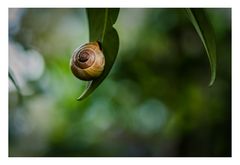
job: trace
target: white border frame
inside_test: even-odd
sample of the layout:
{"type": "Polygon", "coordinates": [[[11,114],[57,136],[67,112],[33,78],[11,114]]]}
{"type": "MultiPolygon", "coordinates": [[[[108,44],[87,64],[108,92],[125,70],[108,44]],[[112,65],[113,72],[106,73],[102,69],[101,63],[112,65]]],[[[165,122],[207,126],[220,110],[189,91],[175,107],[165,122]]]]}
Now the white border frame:
{"type": "Polygon", "coordinates": [[[101,163],[106,164],[131,164],[135,163],[146,164],[157,164],[161,163],[168,164],[200,164],[198,165],[218,163],[218,165],[223,164],[239,164],[240,156],[240,122],[240,105],[239,107],[240,99],[240,63],[240,50],[239,42],[240,36],[240,23],[239,19],[240,13],[240,9],[238,8],[237,1],[233,0],[224,1],[216,0],[170,0],[166,1],[156,0],[150,0],[142,1],[144,0],[132,1],[127,3],[114,0],[97,1],[89,0],[84,1],[70,0],[51,0],[45,1],[21,0],[8,0],[5,4],[1,4],[0,16],[1,20],[0,24],[1,26],[0,30],[1,42],[0,46],[1,50],[0,63],[0,74],[1,78],[0,83],[0,164],[36,164],[48,164],[57,162],[59,164],[77,164],[81,163],[86,164],[97,164],[101,163]],[[104,158],[29,158],[9,158],[8,155],[8,8],[12,7],[63,7],[61,8],[69,7],[73,8],[82,7],[132,7],[136,8],[161,7],[223,7],[232,8],[232,158],[158,158],[104,158]]]}

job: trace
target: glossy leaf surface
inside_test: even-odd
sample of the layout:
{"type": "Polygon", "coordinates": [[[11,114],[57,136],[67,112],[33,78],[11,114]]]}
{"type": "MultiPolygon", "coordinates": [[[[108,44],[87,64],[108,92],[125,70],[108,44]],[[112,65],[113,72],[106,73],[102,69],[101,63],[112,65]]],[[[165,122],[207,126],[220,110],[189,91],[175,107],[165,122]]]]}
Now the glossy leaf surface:
{"type": "Polygon", "coordinates": [[[102,44],[101,45],[105,59],[105,67],[103,72],[100,77],[94,80],[88,82],[88,84],[86,88],[79,98],[77,100],[81,100],[85,98],[93,92],[103,81],[106,78],[110,71],[115,61],[118,52],[119,46],[119,39],[118,34],[116,30],[113,26],[115,23],[117,19],[119,11],[119,9],[106,9],[100,8],[102,9],[87,9],[88,20],[89,24],[89,28],[90,42],[94,41],[98,41],[102,44]]]}
{"type": "Polygon", "coordinates": [[[209,84],[210,86],[214,83],[216,76],[216,45],[214,31],[212,26],[206,15],[206,14],[203,9],[193,8],[195,9],[186,9],[187,15],[188,13],[189,18],[196,30],[204,46],[207,53],[211,69],[211,79],[209,84]]]}

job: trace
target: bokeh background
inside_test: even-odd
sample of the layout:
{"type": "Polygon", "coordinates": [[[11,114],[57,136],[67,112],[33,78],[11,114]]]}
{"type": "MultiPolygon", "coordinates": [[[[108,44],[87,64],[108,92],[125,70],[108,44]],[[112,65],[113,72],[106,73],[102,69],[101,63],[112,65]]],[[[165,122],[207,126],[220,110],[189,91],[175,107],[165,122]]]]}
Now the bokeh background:
{"type": "Polygon", "coordinates": [[[115,63],[109,75],[91,96],[80,102],[75,100],[84,90],[86,83],[74,77],[69,68],[69,62],[73,50],[82,44],[88,42],[88,23],[85,9],[25,9],[9,8],[9,69],[13,74],[23,96],[19,97],[18,91],[9,78],[9,156],[231,156],[231,9],[205,9],[215,31],[217,48],[217,79],[212,87],[207,86],[210,80],[210,68],[206,53],[199,37],[182,9],[120,9],[119,17],[115,25],[120,37],[120,49],[115,63]]]}

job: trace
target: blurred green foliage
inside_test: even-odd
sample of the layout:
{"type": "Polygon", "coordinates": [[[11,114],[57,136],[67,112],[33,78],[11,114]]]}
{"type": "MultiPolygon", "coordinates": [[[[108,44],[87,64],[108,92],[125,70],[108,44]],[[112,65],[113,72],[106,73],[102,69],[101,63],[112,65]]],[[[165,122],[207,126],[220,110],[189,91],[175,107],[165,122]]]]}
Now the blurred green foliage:
{"type": "Polygon", "coordinates": [[[9,79],[9,156],[231,156],[231,9],[206,9],[208,15],[216,33],[217,49],[217,77],[213,87],[208,87],[210,72],[208,61],[200,39],[182,9],[121,9],[115,27],[120,35],[120,47],[118,56],[112,70],[106,79],[91,96],[80,102],[75,100],[87,84],[73,77],[69,68],[69,61],[73,50],[81,44],[88,42],[88,25],[85,9],[9,9],[9,64],[15,76],[23,96],[23,102],[19,102],[17,91],[9,79]]]}

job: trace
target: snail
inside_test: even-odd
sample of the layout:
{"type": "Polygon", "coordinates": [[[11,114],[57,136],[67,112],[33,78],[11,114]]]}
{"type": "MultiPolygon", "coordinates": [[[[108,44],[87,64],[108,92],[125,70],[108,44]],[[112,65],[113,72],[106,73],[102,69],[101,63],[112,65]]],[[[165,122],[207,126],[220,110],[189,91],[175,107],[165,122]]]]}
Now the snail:
{"type": "Polygon", "coordinates": [[[79,79],[87,81],[95,79],[101,75],[104,69],[105,62],[105,58],[101,48],[101,46],[99,42],[89,42],[79,47],[74,51],[70,61],[70,65],[72,73],[79,79]]]}

